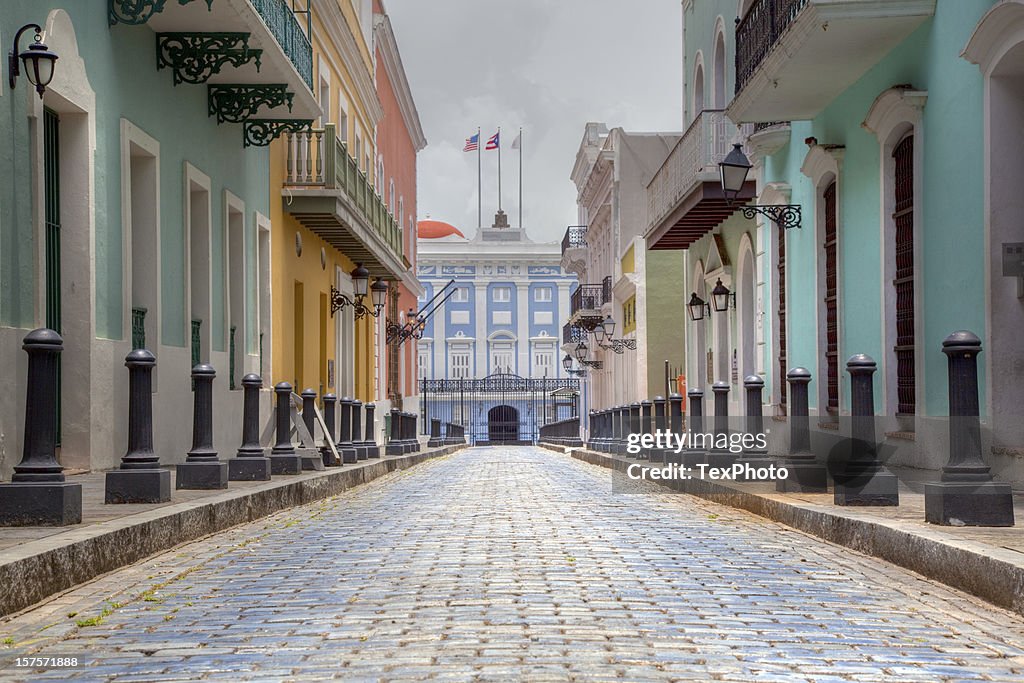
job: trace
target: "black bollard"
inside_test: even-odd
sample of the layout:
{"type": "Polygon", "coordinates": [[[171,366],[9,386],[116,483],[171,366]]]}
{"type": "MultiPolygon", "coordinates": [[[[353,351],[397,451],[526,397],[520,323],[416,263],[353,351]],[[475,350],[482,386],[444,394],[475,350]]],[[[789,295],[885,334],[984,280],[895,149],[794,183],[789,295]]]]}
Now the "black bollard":
{"type": "Polygon", "coordinates": [[[949,407],[949,460],[942,470],[941,481],[925,484],[925,507],[926,521],[936,524],[997,527],[1015,525],[1011,485],[993,481],[990,469],[981,456],[981,440],[979,412],[977,358],[982,349],[981,340],[970,331],[956,331],[943,341],[943,353],[947,354],[949,407]]]}
{"type": "Polygon", "coordinates": [[[56,441],[59,358],[63,348],[62,337],[52,329],[40,328],[28,333],[23,340],[23,349],[28,355],[24,441],[22,461],[15,466],[11,483],[0,484],[0,526],[64,526],[82,523],[82,484],[67,482],[62,467],[56,459],[56,441]]]}
{"type": "Polygon", "coordinates": [[[834,501],[835,505],[868,506],[896,506],[899,502],[897,477],[883,468],[877,457],[873,386],[873,375],[877,368],[873,359],[865,354],[856,354],[847,361],[847,370],[851,376],[851,437],[848,442],[849,450],[848,459],[837,468],[834,474],[834,501]]]}
{"type": "Polygon", "coordinates": [[[653,399],[653,432],[658,440],[655,445],[651,450],[651,459],[659,463],[667,463],[668,450],[664,446],[667,429],[667,399],[659,395],[653,399]]]}
{"type": "Polygon", "coordinates": [[[680,464],[693,469],[698,465],[707,463],[708,444],[705,438],[706,433],[704,428],[703,411],[703,391],[698,389],[690,389],[687,393],[689,404],[689,431],[686,445],[681,453],[682,459],[680,464]]]}
{"type": "Polygon", "coordinates": [[[374,416],[375,408],[375,403],[366,403],[364,407],[365,411],[364,439],[363,443],[367,448],[368,458],[373,459],[380,458],[380,450],[376,441],[374,416]]]}
{"type": "MultiPolygon", "coordinates": [[[[645,399],[640,402],[640,425],[639,432],[643,438],[653,438],[653,402],[649,400],[645,399]]],[[[654,452],[652,448],[648,447],[644,447],[640,454],[642,458],[650,461],[654,452]]]]}
{"type": "Polygon", "coordinates": [[[276,412],[276,442],[270,454],[272,474],[299,474],[302,470],[302,458],[297,452],[291,440],[291,402],[292,386],[286,382],[281,382],[275,386],[276,412]]]}
{"type": "Polygon", "coordinates": [[[218,455],[213,445],[213,381],[216,375],[213,367],[208,364],[202,363],[193,367],[192,374],[194,401],[193,426],[193,442],[185,462],[176,467],[176,489],[198,490],[223,489],[228,487],[228,463],[218,459],[218,455]]]}
{"type": "Polygon", "coordinates": [[[301,418],[308,435],[308,440],[300,436],[300,447],[296,450],[302,459],[302,469],[306,471],[321,470],[325,469],[321,453],[316,446],[316,433],[315,426],[316,422],[315,407],[317,395],[310,387],[301,392],[302,410],[301,418]]]}
{"type": "Polygon", "coordinates": [[[399,455],[403,454],[401,427],[400,412],[397,408],[391,408],[389,413],[390,417],[390,426],[389,439],[385,449],[385,455],[390,456],[399,455]]]}
{"type": "MultiPolygon", "coordinates": [[[[641,406],[639,402],[630,403],[627,409],[627,425],[624,437],[627,446],[631,438],[635,439],[639,438],[641,417],[641,406]]],[[[641,448],[641,452],[634,454],[627,453],[630,457],[643,458],[643,453],[641,448]]]]}
{"type": "MultiPolygon", "coordinates": [[[[683,397],[675,391],[669,394],[667,407],[668,411],[667,420],[668,424],[667,429],[674,434],[682,436],[685,432],[685,427],[683,417],[683,397]]],[[[670,450],[667,450],[665,456],[665,462],[671,464],[682,464],[683,460],[683,452],[676,453],[674,447],[670,450]]]]}
{"type": "Polygon", "coordinates": [[[237,452],[235,458],[228,462],[228,481],[265,481],[271,479],[271,463],[259,441],[259,396],[262,385],[262,378],[256,374],[247,374],[242,378],[243,394],[243,416],[242,443],[237,452]]]}
{"type": "Polygon", "coordinates": [[[789,385],[789,410],[790,442],[789,453],[783,464],[788,473],[788,478],[776,480],[776,490],[781,492],[827,493],[827,467],[819,464],[810,448],[810,440],[808,398],[808,385],[811,380],[811,373],[803,367],[795,367],[786,372],[789,385]]]}
{"type": "Polygon", "coordinates": [[[769,468],[773,463],[768,456],[767,443],[767,435],[764,431],[763,410],[762,406],[764,382],[759,375],[749,375],[744,380],[745,402],[745,411],[744,432],[741,436],[743,453],[739,460],[753,469],[769,468]]]}
{"type": "Polygon", "coordinates": [[[736,455],[730,452],[729,447],[730,432],[728,410],[729,412],[728,397],[730,386],[727,382],[719,381],[711,385],[714,396],[714,442],[708,450],[706,461],[712,467],[721,468],[730,467],[736,462],[736,455]]]}
{"type": "Polygon", "coordinates": [[[337,417],[336,413],[337,403],[337,396],[331,392],[323,396],[323,417],[326,428],[324,436],[324,445],[320,447],[325,467],[333,467],[342,465],[340,454],[335,459],[335,450],[330,447],[335,443],[335,438],[337,417]]]}
{"type": "Polygon", "coordinates": [[[786,372],[789,385],[789,410],[790,442],[789,453],[783,464],[788,473],[788,478],[776,480],[776,490],[781,492],[826,493],[828,485],[827,467],[818,463],[810,447],[809,413],[808,406],[808,385],[811,380],[811,374],[806,368],[796,367],[786,372]]]}
{"type": "Polygon", "coordinates": [[[353,464],[358,462],[358,454],[352,442],[351,421],[352,399],[345,397],[339,401],[339,406],[340,420],[338,441],[336,447],[342,458],[342,462],[346,464],[353,464]]]}
{"type": "Polygon", "coordinates": [[[433,448],[439,447],[441,444],[441,421],[437,418],[430,418],[430,437],[428,441],[428,447],[433,448]]]}
{"type": "Polygon", "coordinates": [[[363,403],[357,399],[353,399],[351,406],[351,435],[353,447],[356,451],[357,460],[361,461],[369,458],[369,448],[361,438],[362,432],[362,423],[363,403]]]}
{"type": "Polygon", "coordinates": [[[105,503],[160,503],[170,501],[170,471],[159,467],[159,458],[153,451],[152,393],[152,372],[156,362],[155,356],[147,349],[135,349],[126,356],[125,364],[129,370],[129,405],[128,450],[118,470],[107,472],[105,482],[105,503]]]}

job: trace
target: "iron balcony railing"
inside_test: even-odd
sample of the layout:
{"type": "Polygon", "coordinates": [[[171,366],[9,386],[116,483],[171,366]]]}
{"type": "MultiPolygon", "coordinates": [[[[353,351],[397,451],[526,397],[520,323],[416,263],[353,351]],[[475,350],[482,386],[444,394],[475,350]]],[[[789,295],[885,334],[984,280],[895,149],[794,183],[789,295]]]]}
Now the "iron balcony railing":
{"type": "Polygon", "coordinates": [[[740,131],[726,116],[723,110],[705,110],[699,114],[673,148],[647,187],[648,213],[651,220],[648,227],[655,227],[665,219],[707,174],[718,175],[718,164],[727,154],[734,140],[738,140],[740,131]]]}
{"type": "Polygon", "coordinates": [[[566,231],[563,237],[561,250],[563,255],[569,248],[582,248],[586,247],[585,236],[586,236],[587,226],[569,226],[566,231]]]}
{"type": "Polygon", "coordinates": [[[584,310],[595,310],[600,309],[605,302],[610,301],[610,291],[608,297],[605,296],[606,287],[602,284],[580,284],[573,293],[571,299],[571,313],[574,314],[579,311],[584,310]]]}
{"type": "Polygon", "coordinates": [[[588,333],[581,327],[568,323],[567,323],[563,325],[562,336],[563,344],[576,344],[582,341],[585,341],[588,333]]]}
{"type": "Polygon", "coordinates": [[[328,124],[322,129],[311,129],[294,134],[286,134],[286,173],[285,184],[289,186],[338,190],[399,258],[403,258],[403,247],[401,229],[397,221],[369,181],[366,174],[358,168],[358,162],[347,152],[347,145],[336,137],[334,124],[328,124]]]}
{"type": "Polygon", "coordinates": [[[310,32],[310,13],[308,8],[303,12],[306,16],[307,29],[304,33],[295,12],[286,0],[250,0],[250,2],[262,18],[269,30],[306,84],[313,90],[313,71],[312,48],[308,36],[310,32]]]}
{"type": "Polygon", "coordinates": [[[610,303],[612,300],[612,275],[606,275],[602,281],[602,291],[603,303],[610,303]]]}
{"type": "Polygon", "coordinates": [[[737,94],[741,91],[758,67],[778,42],[782,35],[811,0],[756,0],[736,29],[736,50],[735,61],[736,75],[735,90],[737,94]]]}

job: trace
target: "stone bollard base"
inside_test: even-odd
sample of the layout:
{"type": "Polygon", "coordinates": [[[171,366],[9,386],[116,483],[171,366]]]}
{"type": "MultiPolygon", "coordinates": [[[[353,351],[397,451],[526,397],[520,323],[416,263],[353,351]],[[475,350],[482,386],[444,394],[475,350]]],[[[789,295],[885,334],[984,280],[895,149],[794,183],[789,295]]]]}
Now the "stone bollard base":
{"type": "Polygon", "coordinates": [[[271,479],[272,470],[270,457],[241,457],[232,459],[228,461],[228,477],[229,481],[266,481],[271,479]]]}
{"type": "Polygon", "coordinates": [[[350,445],[338,448],[339,455],[342,457],[343,464],[354,464],[358,462],[358,453],[355,447],[350,445]]]}
{"type": "Polygon", "coordinates": [[[882,470],[856,475],[834,475],[834,504],[844,506],[899,506],[898,481],[896,476],[889,472],[882,470]]]}
{"type": "Polygon", "coordinates": [[[710,451],[706,453],[705,461],[711,468],[729,468],[738,461],[738,455],[725,451],[710,451]]]}
{"type": "Polygon", "coordinates": [[[828,493],[828,478],[827,469],[823,466],[812,463],[793,463],[783,460],[780,465],[788,470],[788,478],[776,480],[776,491],[784,493],[828,493]]]}
{"type": "Polygon", "coordinates": [[[385,448],[385,456],[398,456],[403,454],[404,452],[402,444],[396,442],[392,442],[387,444],[385,448]]]}
{"type": "Polygon", "coordinates": [[[681,457],[681,461],[680,464],[689,468],[694,468],[700,464],[707,464],[707,453],[703,451],[683,450],[677,457],[681,457]]]}
{"type": "Polygon", "coordinates": [[[340,467],[342,465],[340,452],[339,452],[337,461],[335,461],[334,455],[328,447],[321,447],[320,452],[323,463],[326,468],[340,467]]]}
{"type": "Polygon", "coordinates": [[[938,482],[925,484],[925,516],[927,522],[940,525],[963,526],[1005,527],[1014,525],[1014,514],[1012,492],[1009,484],[990,482],[938,482]]]}
{"type": "Polygon", "coordinates": [[[301,455],[295,454],[276,454],[272,453],[270,457],[272,475],[289,475],[300,474],[303,468],[301,455]]]}
{"type": "Polygon", "coordinates": [[[367,446],[368,459],[380,459],[381,455],[379,446],[375,443],[367,446]]]}
{"type": "Polygon", "coordinates": [[[187,462],[177,465],[176,469],[175,488],[189,490],[203,490],[226,489],[228,485],[228,462],[216,461],[214,462],[187,462]]]}
{"type": "Polygon", "coordinates": [[[170,471],[166,469],[120,469],[107,472],[105,483],[105,504],[150,503],[158,503],[169,502],[171,498],[170,471]]]}
{"type": "MultiPolygon", "coordinates": [[[[750,470],[746,469],[743,471],[753,473],[754,470],[763,468],[767,469],[775,464],[775,462],[762,453],[742,454],[737,460],[737,463],[747,465],[752,469],[750,470]]],[[[759,479],[746,477],[743,473],[736,479],[739,481],[760,481],[759,479]]]]}
{"type": "Polygon", "coordinates": [[[82,523],[82,484],[63,482],[17,482],[0,484],[0,526],[67,526],[82,523]]]}
{"type": "Polygon", "coordinates": [[[322,455],[314,449],[301,448],[297,451],[301,459],[302,467],[302,471],[321,471],[325,470],[322,455]]]}

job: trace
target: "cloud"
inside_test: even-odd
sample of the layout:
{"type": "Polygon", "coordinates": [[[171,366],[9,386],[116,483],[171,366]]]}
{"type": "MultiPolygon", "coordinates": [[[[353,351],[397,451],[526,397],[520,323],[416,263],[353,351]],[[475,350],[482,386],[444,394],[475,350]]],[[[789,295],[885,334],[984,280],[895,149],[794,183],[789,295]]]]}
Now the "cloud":
{"type": "MultiPolygon", "coordinates": [[[[502,127],[502,205],[513,225],[519,222],[519,152],[509,148],[519,128],[523,127],[523,223],[534,240],[559,240],[567,225],[576,223],[576,190],[569,178],[586,121],[599,121],[633,131],[681,129],[681,5],[677,0],[387,0],[388,9],[428,142],[418,161],[418,215],[451,222],[469,235],[477,226],[477,154],[461,152],[466,138],[480,126],[482,142],[502,127]]],[[[497,152],[482,151],[482,221],[489,226],[497,206],[497,152]]]]}

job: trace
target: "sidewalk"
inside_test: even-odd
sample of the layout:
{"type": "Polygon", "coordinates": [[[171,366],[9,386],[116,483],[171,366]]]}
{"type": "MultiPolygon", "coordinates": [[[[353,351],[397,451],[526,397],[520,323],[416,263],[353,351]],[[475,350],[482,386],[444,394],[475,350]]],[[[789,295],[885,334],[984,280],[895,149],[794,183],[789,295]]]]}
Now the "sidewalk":
{"type": "MultiPolygon", "coordinates": [[[[1024,492],[1014,491],[1015,526],[999,528],[939,526],[925,523],[923,485],[937,477],[934,473],[916,470],[893,470],[900,478],[900,505],[896,507],[842,507],[834,505],[832,494],[784,494],[775,492],[773,482],[723,482],[695,479],[683,482],[674,481],[669,488],[750,512],[857,551],[877,557],[978,597],[999,606],[1024,615],[1024,492]]],[[[569,453],[573,458],[621,472],[639,461],[627,457],[541,444],[550,450],[569,453]]]]}
{"type": "Polygon", "coordinates": [[[83,484],[83,523],[67,527],[0,527],[0,617],[13,613],[69,588],[177,545],[263,517],[283,509],[325,498],[382,476],[458,450],[461,446],[448,446],[400,456],[388,456],[334,468],[288,476],[276,476],[268,482],[231,482],[228,489],[208,491],[175,490],[172,466],[172,499],[169,503],[108,505],[103,503],[105,472],[96,472],[70,476],[69,481],[83,484]]]}

